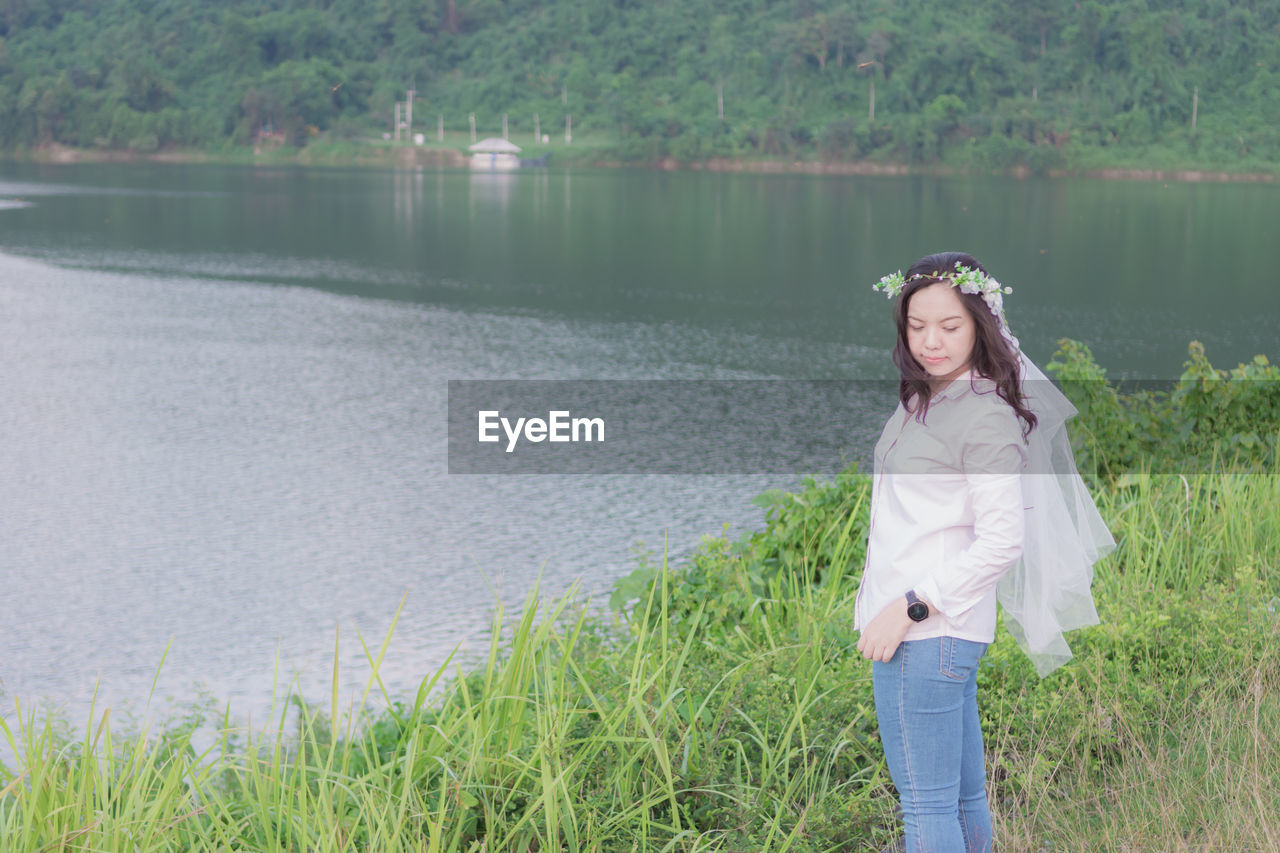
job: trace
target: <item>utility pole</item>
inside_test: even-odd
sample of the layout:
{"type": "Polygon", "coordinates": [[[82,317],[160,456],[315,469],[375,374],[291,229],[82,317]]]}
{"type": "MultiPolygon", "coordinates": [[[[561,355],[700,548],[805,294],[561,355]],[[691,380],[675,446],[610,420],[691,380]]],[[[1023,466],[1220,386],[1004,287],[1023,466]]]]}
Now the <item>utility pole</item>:
{"type": "Polygon", "coordinates": [[[571,128],[571,116],[566,114],[566,127],[565,138],[566,144],[570,144],[572,139],[571,128]]]}
{"type": "Polygon", "coordinates": [[[438,130],[437,134],[438,142],[444,142],[444,135],[443,114],[438,112],[438,130]]]}
{"type": "Polygon", "coordinates": [[[872,67],[869,90],[869,122],[874,122],[875,100],[875,89],[874,85],[877,68],[882,68],[883,66],[879,60],[869,60],[858,65],[857,68],[861,69],[869,66],[872,67]]]}
{"type": "Polygon", "coordinates": [[[535,131],[535,142],[541,144],[541,138],[539,121],[539,117],[538,113],[534,113],[535,131]]]}
{"type": "Polygon", "coordinates": [[[398,101],[395,102],[394,117],[394,139],[397,144],[400,140],[400,136],[401,120],[400,121],[401,103],[398,101]]]}
{"type": "Polygon", "coordinates": [[[723,81],[719,81],[717,85],[718,120],[723,121],[724,117],[723,81]]]}
{"type": "Polygon", "coordinates": [[[1193,105],[1191,127],[1193,131],[1196,129],[1197,122],[1198,102],[1198,86],[1194,88],[1193,95],[1193,105]]]}
{"type": "Polygon", "coordinates": [[[475,115],[473,111],[469,116],[470,124],[471,143],[474,144],[476,141],[476,134],[475,115]]]}
{"type": "Polygon", "coordinates": [[[408,97],[406,104],[406,122],[407,128],[406,137],[411,143],[413,139],[412,129],[413,123],[412,117],[413,103],[416,96],[416,91],[415,84],[411,84],[411,88],[407,92],[408,97]]]}

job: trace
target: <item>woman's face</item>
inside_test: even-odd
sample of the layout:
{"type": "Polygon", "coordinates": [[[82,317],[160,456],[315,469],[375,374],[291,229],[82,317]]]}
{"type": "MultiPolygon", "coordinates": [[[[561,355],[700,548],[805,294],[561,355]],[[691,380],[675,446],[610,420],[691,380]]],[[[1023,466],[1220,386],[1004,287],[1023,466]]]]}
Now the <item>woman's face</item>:
{"type": "Polygon", "coordinates": [[[968,368],[975,339],[975,324],[959,295],[950,284],[939,282],[927,286],[915,292],[909,303],[907,313],[907,344],[912,355],[932,378],[945,381],[953,379],[968,368]]]}

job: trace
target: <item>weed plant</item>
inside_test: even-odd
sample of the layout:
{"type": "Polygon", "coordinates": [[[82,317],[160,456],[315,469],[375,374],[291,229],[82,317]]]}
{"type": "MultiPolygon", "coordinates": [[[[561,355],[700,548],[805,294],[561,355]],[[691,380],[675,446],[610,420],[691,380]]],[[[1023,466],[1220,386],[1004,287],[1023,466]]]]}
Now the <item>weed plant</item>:
{"type": "MultiPolygon", "coordinates": [[[[608,617],[595,616],[574,589],[552,600],[532,589],[507,642],[498,608],[485,665],[445,678],[450,661],[425,678],[412,699],[388,696],[377,675],[391,636],[367,653],[370,675],[361,703],[343,710],[335,688],[324,710],[286,690],[265,733],[234,727],[224,714],[211,747],[196,749],[196,717],[130,733],[117,731],[106,708],[74,735],[18,704],[0,726],[16,766],[0,768],[0,849],[160,851],[879,851],[897,836],[896,801],[876,733],[868,663],[856,651],[851,617],[865,541],[870,478],[852,469],[828,482],[806,477],[798,491],[763,494],[766,526],[737,540],[707,536],[683,566],[652,555],[615,586],[608,617]],[[371,711],[366,700],[376,691],[388,708],[371,711]]],[[[979,693],[999,850],[1280,850],[1280,752],[1272,736],[1280,720],[1280,483],[1274,471],[1277,422],[1251,421],[1269,451],[1223,458],[1221,440],[1195,434],[1205,410],[1185,439],[1210,452],[1202,469],[1162,475],[1140,458],[1136,466],[1100,465],[1094,496],[1119,545],[1098,567],[1094,589],[1102,623],[1071,634],[1075,660],[1042,680],[1003,629],[982,660],[979,693]]],[[[1099,442],[1084,448],[1102,458],[1113,415],[1109,404],[1082,409],[1080,428],[1099,442]]],[[[1099,400],[1131,403],[1098,385],[1099,400]]]]}

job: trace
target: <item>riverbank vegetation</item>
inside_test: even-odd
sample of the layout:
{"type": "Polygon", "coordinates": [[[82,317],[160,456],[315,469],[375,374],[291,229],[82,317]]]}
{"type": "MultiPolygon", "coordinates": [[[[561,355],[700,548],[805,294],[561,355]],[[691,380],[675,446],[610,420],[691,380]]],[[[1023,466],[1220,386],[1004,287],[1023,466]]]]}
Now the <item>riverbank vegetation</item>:
{"type": "Polygon", "coordinates": [[[1096,2],[965,0],[689,0],[683,3],[517,0],[288,0],[203,4],[188,0],[10,0],[0,15],[0,148],[25,157],[57,145],[98,152],[202,152],[235,159],[242,152],[381,139],[408,90],[415,90],[413,128],[433,142],[439,124],[468,138],[472,115],[481,136],[507,132],[527,149],[546,150],[533,131],[558,140],[589,134],[609,140],[600,159],[640,163],[759,159],[893,162],[981,170],[1209,169],[1275,175],[1280,147],[1280,8],[1273,3],[1182,0],[1096,2]]]}
{"type": "MultiPolygon", "coordinates": [[[[593,613],[573,591],[547,602],[533,590],[507,641],[498,612],[487,662],[445,682],[448,662],[410,698],[386,696],[388,711],[342,711],[335,694],[323,709],[294,698],[280,707],[280,726],[262,734],[194,714],[152,731],[121,733],[103,710],[77,735],[21,709],[1,731],[19,764],[0,768],[0,836],[14,849],[182,850],[825,851],[879,850],[896,836],[895,800],[875,731],[869,665],[856,651],[851,615],[865,539],[870,477],[851,469],[829,482],[806,478],[798,489],[761,495],[765,526],[737,540],[709,535],[680,566],[651,554],[615,586],[607,619],[593,613]],[[193,734],[202,723],[217,730],[206,749],[193,734]]],[[[1280,723],[1280,484],[1274,465],[1280,442],[1280,384],[1263,357],[1253,362],[1266,376],[1219,373],[1194,343],[1181,382],[1168,396],[1133,397],[1110,385],[1081,343],[1062,341],[1053,368],[1082,412],[1074,437],[1098,503],[1119,547],[1096,566],[1095,595],[1103,623],[1071,634],[1076,660],[1042,680],[1002,628],[980,665],[980,697],[999,850],[1276,849],[1280,844],[1280,751],[1272,735],[1280,723]],[[1151,424],[1113,419],[1167,404],[1193,423],[1175,421],[1179,436],[1130,451],[1112,446],[1125,429],[1141,444],[1151,424]]],[[[374,694],[384,645],[368,652],[374,694]]]]}

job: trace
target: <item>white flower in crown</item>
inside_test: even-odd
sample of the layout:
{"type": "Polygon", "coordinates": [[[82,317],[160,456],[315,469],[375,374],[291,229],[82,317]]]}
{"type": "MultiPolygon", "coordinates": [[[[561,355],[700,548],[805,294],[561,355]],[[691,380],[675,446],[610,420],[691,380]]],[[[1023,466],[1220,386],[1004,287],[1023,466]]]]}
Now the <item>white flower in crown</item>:
{"type": "MultiPolygon", "coordinates": [[[[1002,287],[997,280],[977,269],[970,268],[957,261],[955,267],[957,273],[953,275],[940,275],[918,274],[911,278],[938,278],[948,281],[951,286],[958,287],[962,292],[980,295],[994,315],[1004,323],[1002,294],[1012,294],[1012,287],[1002,287]]],[[[883,291],[889,299],[899,295],[907,280],[903,276],[900,270],[892,274],[884,276],[874,285],[872,289],[883,291]]]]}
{"type": "Polygon", "coordinates": [[[882,277],[877,284],[873,285],[873,289],[878,290],[883,290],[888,298],[892,298],[898,295],[905,284],[905,280],[900,270],[892,274],[888,275],[882,277]]]}

